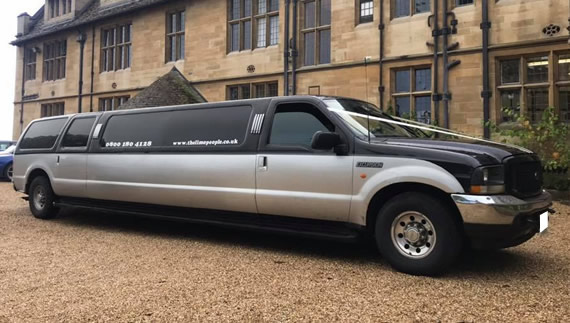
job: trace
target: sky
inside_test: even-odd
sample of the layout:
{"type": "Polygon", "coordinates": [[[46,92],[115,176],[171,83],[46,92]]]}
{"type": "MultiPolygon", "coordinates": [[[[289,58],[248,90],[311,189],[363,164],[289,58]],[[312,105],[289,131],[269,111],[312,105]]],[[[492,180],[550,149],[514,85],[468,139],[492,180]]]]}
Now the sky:
{"type": "Polygon", "coordinates": [[[13,114],[14,107],[15,81],[16,71],[15,67],[16,61],[16,48],[9,43],[16,38],[17,26],[17,16],[25,11],[32,16],[45,2],[45,0],[24,0],[22,1],[4,1],[2,4],[2,10],[0,10],[0,61],[4,63],[0,75],[0,140],[8,140],[12,139],[13,114]]]}

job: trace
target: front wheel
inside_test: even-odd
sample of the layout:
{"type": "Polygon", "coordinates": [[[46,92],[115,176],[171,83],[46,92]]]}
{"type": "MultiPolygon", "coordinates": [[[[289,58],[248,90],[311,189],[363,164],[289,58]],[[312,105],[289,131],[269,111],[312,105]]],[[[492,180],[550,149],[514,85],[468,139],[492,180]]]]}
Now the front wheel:
{"type": "Polygon", "coordinates": [[[29,206],[32,213],[36,218],[43,219],[50,219],[55,217],[58,212],[58,208],[54,207],[55,195],[51,187],[49,180],[45,176],[41,176],[35,178],[32,182],[29,189],[29,206]]]}
{"type": "Polygon", "coordinates": [[[445,204],[429,195],[421,193],[403,193],[389,200],[379,211],[375,228],[375,237],[379,250],[392,266],[399,271],[415,275],[437,275],[446,269],[456,258],[461,251],[462,239],[459,223],[445,204]]]}

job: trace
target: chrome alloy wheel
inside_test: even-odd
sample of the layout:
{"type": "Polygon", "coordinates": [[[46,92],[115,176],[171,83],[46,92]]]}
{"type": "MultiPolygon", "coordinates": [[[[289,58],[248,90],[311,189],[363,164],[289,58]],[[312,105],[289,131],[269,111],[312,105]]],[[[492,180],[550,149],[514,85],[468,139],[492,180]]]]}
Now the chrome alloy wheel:
{"type": "Polygon", "coordinates": [[[42,210],[45,208],[47,200],[46,197],[46,193],[44,187],[40,186],[37,186],[34,191],[33,194],[33,199],[34,207],[38,210],[42,210]]]}
{"type": "Polygon", "coordinates": [[[421,213],[414,211],[407,211],[398,215],[394,220],[391,227],[391,238],[394,245],[401,254],[409,258],[416,259],[424,258],[431,253],[435,246],[436,242],[436,232],[434,227],[428,217],[421,213]]]}

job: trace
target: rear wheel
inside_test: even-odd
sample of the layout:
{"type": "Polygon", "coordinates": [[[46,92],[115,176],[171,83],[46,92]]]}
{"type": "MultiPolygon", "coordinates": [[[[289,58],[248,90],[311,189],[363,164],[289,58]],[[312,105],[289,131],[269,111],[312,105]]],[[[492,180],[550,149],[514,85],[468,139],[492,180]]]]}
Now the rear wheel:
{"type": "Polygon", "coordinates": [[[456,258],[461,250],[462,238],[458,223],[451,211],[440,201],[426,194],[420,193],[403,193],[389,200],[379,211],[375,228],[375,236],[378,248],[383,255],[396,270],[415,275],[436,275],[445,270],[456,258]]]}
{"type": "Polygon", "coordinates": [[[10,181],[12,181],[13,175],[13,165],[14,164],[10,163],[4,169],[3,175],[5,179],[6,178],[10,181]]]}
{"type": "Polygon", "coordinates": [[[50,183],[48,179],[44,176],[40,176],[35,178],[32,182],[29,189],[29,203],[30,209],[34,217],[41,219],[49,219],[53,218],[57,215],[58,209],[54,206],[55,196],[50,183]]]}

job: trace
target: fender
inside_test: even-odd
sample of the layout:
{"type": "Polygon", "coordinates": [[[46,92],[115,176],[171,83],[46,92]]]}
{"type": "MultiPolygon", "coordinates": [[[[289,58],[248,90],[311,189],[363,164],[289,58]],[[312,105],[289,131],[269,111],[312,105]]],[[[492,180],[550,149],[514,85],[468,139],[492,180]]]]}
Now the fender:
{"type": "MultiPolygon", "coordinates": [[[[29,155],[14,155],[14,177],[13,179],[14,185],[17,191],[24,192],[29,179],[32,172],[36,170],[41,170],[47,174],[53,189],[57,195],[57,189],[53,179],[54,179],[54,175],[52,169],[48,164],[48,160],[50,160],[53,158],[38,158],[39,154],[31,154],[29,155]],[[18,167],[26,167],[23,165],[28,165],[24,172],[18,167]],[[22,176],[16,176],[16,174],[25,174],[22,176]],[[29,162],[33,160],[33,164],[29,162]]],[[[51,157],[54,155],[45,154],[51,157]]]]}
{"type": "Polygon", "coordinates": [[[354,194],[352,199],[349,218],[349,222],[364,226],[366,225],[366,217],[369,204],[376,193],[385,188],[393,184],[402,183],[416,183],[423,184],[437,188],[449,194],[458,193],[464,193],[464,189],[456,178],[443,168],[433,163],[427,161],[416,159],[392,157],[359,157],[355,157],[353,190],[354,194]],[[379,166],[372,168],[358,167],[359,163],[369,162],[379,166]]]}

